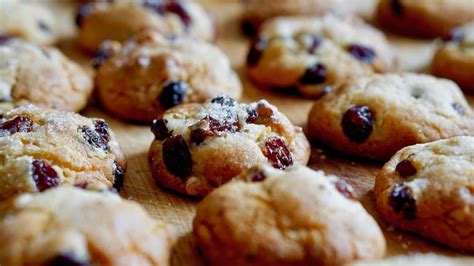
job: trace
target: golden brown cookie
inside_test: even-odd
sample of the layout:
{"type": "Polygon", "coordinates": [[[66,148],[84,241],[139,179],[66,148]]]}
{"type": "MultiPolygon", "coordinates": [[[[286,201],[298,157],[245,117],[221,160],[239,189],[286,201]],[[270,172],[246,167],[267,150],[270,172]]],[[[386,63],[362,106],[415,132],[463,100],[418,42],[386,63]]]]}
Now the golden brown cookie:
{"type": "Polygon", "coordinates": [[[350,78],[368,75],[376,72],[381,73],[389,72],[397,69],[397,60],[394,51],[382,33],[355,17],[348,17],[344,18],[331,15],[327,15],[323,17],[293,17],[277,18],[269,20],[263,24],[257,37],[251,45],[247,58],[247,72],[250,78],[260,86],[276,90],[295,90],[307,96],[318,97],[330,91],[332,87],[350,78]]]}
{"type": "Polygon", "coordinates": [[[97,73],[96,82],[99,100],[104,108],[111,113],[122,118],[138,121],[151,121],[168,109],[182,103],[200,103],[220,95],[228,95],[240,100],[242,90],[242,86],[228,59],[223,52],[216,47],[203,41],[194,38],[182,36],[164,36],[152,31],[147,30],[142,32],[125,44],[123,48],[100,66],[97,73]]]}
{"type": "Polygon", "coordinates": [[[474,177],[474,137],[463,136],[434,142],[406,147],[398,152],[386,163],[376,179],[374,190],[377,209],[384,219],[393,226],[419,234],[454,248],[469,251],[474,251],[474,216],[471,208],[474,208],[472,192],[474,177]]]}
{"type": "Polygon", "coordinates": [[[418,143],[423,143],[461,135],[474,135],[474,113],[458,86],[454,82],[422,74],[403,73],[397,74],[375,75],[356,79],[349,81],[334,92],[323,97],[315,103],[308,117],[308,136],[334,149],[356,157],[380,160],[388,160],[395,152],[404,147],[418,143]]]}
{"type": "Polygon", "coordinates": [[[22,192],[41,192],[50,188],[62,185],[77,186],[89,189],[100,190],[106,190],[114,187],[119,190],[122,185],[126,166],[124,155],[114,135],[104,120],[86,118],[74,113],[39,108],[31,105],[27,105],[4,113],[0,121],[0,200],[22,192]]]}
{"type": "Polygon", "coordinates": [[[371,260],[383,257],[386,249],[384,236],[376,222],[354,198],[350,185],[334,176],[325,175],[322,171],[315,171],[303,166],[293,166],[284,171],[274,169],[265,165],[247,177],[249,182],[236,181],[223,186],[210,193],[197,207],[193,225],[193,231],[201,251],[211,265],[230,265],[234,266],[255,265],[281,266],[302,265],[342,265],[357,259],[371,260]]]}
{"type": "Polygon", "coordinates": [[[263,100],[248,104],[239,103],[229,97],[219,97],[202,104],[184,104],[168,110],[160,119],[153,121],[152,128],[155,138],[149,150],[149,159],[153,176],[157,182],[170,189],[183,194],[202,197],[221,185],[231,180],[237,175],[246,174],[251,167],[259,163],[270,163],[276,168],[283,169],[294,164],[307,164],[310,154],[310,146],[300,127],[295,126],[274,106],[263,100]]]}
{"type": "Polygon", "coordinates": [[[157,265],[164,266],[169,265],[169,251],[174,239],[170,226],[160,221],[153,220],[141,206],[134,202],[122,199],[117,195],[110,193],[89,192],[78,188],[67,188],[63,187],[49,190],[41,194],[32,194],[26,193],[4,203],[0,207],[0,264],[13,266],[20,265],[78,265],[82,266],[93,265],[157,265]]]}

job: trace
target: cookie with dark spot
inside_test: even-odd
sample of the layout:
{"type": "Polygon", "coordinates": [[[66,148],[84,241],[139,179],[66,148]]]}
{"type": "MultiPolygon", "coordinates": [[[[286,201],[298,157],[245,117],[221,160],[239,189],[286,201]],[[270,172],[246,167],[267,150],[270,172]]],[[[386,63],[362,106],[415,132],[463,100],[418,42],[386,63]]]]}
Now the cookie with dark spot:
{"type": "Polygon", "coordinates": [[[410,231],[454,248],[466,251],[474,251],[474,218],[472,214],[472,185],[474,178],[474,137],[462,136],[428,143],[415,145],[403,148],[392,157],[384,166],[377,177],[375,183],[374,191],[377,210],[387,222],[395,227],[405,230],[410,231]]]}
{"type": "MultiPolygon", "coordinates": [[[[454,82],[422,74],[380,74],[352,79],[335,88],[333,92],[316,101],[308,117],[308,136],[331,148],[355,157],[377,160],[387,160],[396,152],[403,147],[419,143],[424,143],[446,138],[463,135],[474,135],[474,113],[458,86],[454,82]]],[[[408,178],[413,171],[408,162],[400,166],[399,171],[408,178]]]]}

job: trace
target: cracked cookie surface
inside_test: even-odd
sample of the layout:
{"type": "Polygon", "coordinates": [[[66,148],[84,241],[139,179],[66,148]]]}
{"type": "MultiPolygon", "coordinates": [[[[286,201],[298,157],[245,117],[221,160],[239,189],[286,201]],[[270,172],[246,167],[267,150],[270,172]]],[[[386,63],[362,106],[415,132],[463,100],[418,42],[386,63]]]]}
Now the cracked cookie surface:
{"type": "Polygon", "coordinates": [[[253,166],[259,163],[270,163],[276,168],[283,169],[294,164],[306,164],[309,160],[310,146],[300,127],[295,126],[274,106],[264,100],[247,104],[239,103],[229,97],[219,97],[202,104],[184,104],[168,110],[161,118],[153,122],[152,128],[155,138],[149,150],[149,159],[153,176],[157,182],[168,188],[183,194],[194,196],[204,196],[217,187],[231,180],[238,175],[245,174],[253,166]]]}
{"type": "Polygon", "coordinates": [[[386,163],[376,179],[374,190],[377,209],[384,219],[393,226],[420,234],[426,237],[455,248],[468,251],[474,250],[474,216],[472,211],[474,199],[472,194],[474,177],[474,137],[463,136],[434,142],[406,147],[398,152],[386,163]]]}
{"type": "Polygon", "coordinates": [[[212,265],[341,265],[359,259],[371,260],[383,257],[386,248],[384,236],[376,222],[351,195],[352,189],[348,184],[334,176],[327,176],[321,171],[315,171],[303,166],[294,166],[282,171],[266,166],[256,168],[248,178],[249,182],[236,181],[225,185],[212,192],[197,206],[195,218],[193,222],[193,231],[201,251],[212,265]]]}
{"type": "Polygon", "coordinates": [[[356,157],[366,158],[378,160],[387,160],[397,151],[403,147],[419,143],[423,143],[456,136],[474,134],[474,113],[458,86],[453,82],[448,80],[435,78],[429,75],[405,73],[399,74],[376,75],[354,79],[336,89],[334,93],[326,95],[315,103],[308,117],[308,136],[334,149],[356,157]]]}
{"type": "Polygon", "coordinates": [[[77,188],[67,188],[63,187],[53,189],[41,194],[34,194],[26,193],[3,203],[0,207],[0,264],[5,265],[111,265],[169,265],[169,251],[174,238],[170,230],[170,226],[158,220],[153,220],[141,206],[134,202],[122,199],[117,195],[105,192],[101,193],[87,191],[77,188]]]}
{"type": "Polygon", "coordinates": [[[124,155],[114,135],[104,120],[86,118],[74,113],[39,108],[31,105],[27,105],[4,113],[0,121],[0,198],[4,199],[22,192],[40,192],[50,188],[63,185],[76,186],[96,190],[106,190],[114,187],[119,190],[123,182],[126,165],[124,155]]]}

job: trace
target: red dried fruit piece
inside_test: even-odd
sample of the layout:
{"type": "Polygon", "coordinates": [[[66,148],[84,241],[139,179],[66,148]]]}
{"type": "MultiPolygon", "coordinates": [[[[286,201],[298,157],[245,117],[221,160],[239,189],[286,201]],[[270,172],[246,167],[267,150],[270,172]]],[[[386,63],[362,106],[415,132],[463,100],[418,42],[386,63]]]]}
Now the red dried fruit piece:
{"type": "Polygon", "coordinates": [[[29,117],[25,116],[19,116],[12,119],[4,122],[0,124],[0,136],[3,136],[7,134],[24,133],[31,132],[34,123],[29,117]]]}
{"type": "Polygon", "coordinates": [[[156,140],[163,140],[170,136],[171,135],[167,128],[166,123],[167,125],[167,120],[163,119],[156,119],[152,121],[151,130],[154,135],[156,140]]]}
{"type": "Polygon", "coordinates": [[[400,0],[391,0],[391,4],[390,2],[391,8],[394,14],[398,16],[402,16],[404,13],[404,9],[400,0]]]}
{"type": "Polygon", "coordinates": [[[271,163],[274,168],[284,169],[293,164],[292,156],[290,151],[286,145],[285,141],[280,137],[271,137],[266,140],[265,145],[265,150],[264,154],[271,163]]]}
{"type": "Polygon", "coordinates": [[[173,136],[168,138],[163,142],[162,153],[163,160],[165,165],[170,173],[180,178],[185,178],[191,174],[192,166],[192,161],[191,154],[188,147],[187,143],[181,135],[173,136]]]}
{"type": "Polygon", "coordinates": [[[416,201],[413,196],[413,190],[404,183],[400,183],[395,185],[389,197],[389,203],[392,207],[396,213],[403,212],[404,218],[408,220],[412,220],[416,218],[416,201]]]}
{"type": "Polygon", "coordinates": [[[352,200],[356,200],[357,198],[354,193],[354,191],[351,185],[348,184],[345,180],[341,179],[339,179],[334,183],[335,187],[341,194],[347,198],[352,200]]]}
{"type": "Polygon", "coordinates": [[[102,139],[102,140],[104,143],[108,143],[110,139],[110,135],[108,123],[102,120],[94,120],[95,131],[99,134],[102,139]]]}
{"type": "Polygon", "coordinates": [[[308,67],[303,75],[299,80],[301,84],[315,85],[323,83],[326,81],[326,77],[327,73],[325,66],[321,64],[318,63],[309,67],[308,67]]]}
{"type": "Polygon", "coordinates": [[[99,120],[95,120],[94,123],[95,128],[93,130],[87,126],[84,126],[80,128],[80,130],[84,139],[90,144],[94,147],[107,151],[109,150],[109,146],[108,143],[110,138],[110,134],[109,132],[107,123],[103,121],[99,120]]]}
{"type": "Polygon", "coordinates": [[[32,177],[39,191],[41,192],[50,188],[58,186],[60,182],[59,177],[56,172],[49,164],[42,160],[36,159],[32,161],[33,171],[32,177]]]}
{"type": "Polygon", "coordinates": [[[190,134],[191,141],[192,141],[198,145],[202,143],[206,138],[215,136],[215,134],[214,134],[208,130],[207,130],[200,128],[195,128],[197,129],[193,129],[190,134]]]}
{"type": "Polygon", "coordinates": [[[260,60],[263,55],[265,48],[266,50],[267,45],[267,41],[266,41],[262,39],[255,39],[252,43],[249,51],[247,57],[247,65],[252,66],[256,65],[260,60]]]}
{"type": "Polygon", "coordinates": [[[190,137],[194,143],[199,144],[203,142],[206,138],[211,137],[217,136],[224,132],[228,132],[233,133],[239,130],[239,126],[237,120],[231,117],[224,121],[218,120],[210,116],[207,116],[199,121],[199,122],[192,126],[190,137]]]}
{"type": "Polygon", "coordinates": [[[356,143],[361,143],[368,139],[373,129],[373,116],[371,111],[368,106],[353,106],[347,110],[342,119],[341,124],[344,134],[352,141],[356,143]]]}
{"type": "Polygon", "coordinates": [[[124,182],[125,173],[123,169],[119,163],[118,162],[114,162],[114,172],[113,174],[115,178],[114,181],[113,187],[118,191],[119,191],[122,189],[124,182]]]}
{"type": "Polygon", "coordinates": [[[406,178],[416,174],[417,170],[416,169],[413,165],[410,160],[406,159],[404,159],[397,164],[396,169],[395,169],[402,178],[406,178]]]}
{"type": "Polygon", "coordinates": [[[264,172],[258,172],[254,174],[251,179],[251,182],[261,182],[265,180],[266,178],[266,176],[262,173],[264,172]]]}
{"type": "Polygon", "coordinates": [[[249,109],[247,110],[248,116],[246,120],[247,123],[262,124],[267,124],[271,122],[274,113],[271,107],[263,102],[259,102],[256,107],[255,109],[249,109]]]}
{"type": "Polygon", "coordinates": [[[347,49],[350,54],[357,59],[363,62],[370,64],[372,63],[376,55],[376,53],[372,49],[362,45],[358,44],[353,44],[347,47],[347,49]]]}

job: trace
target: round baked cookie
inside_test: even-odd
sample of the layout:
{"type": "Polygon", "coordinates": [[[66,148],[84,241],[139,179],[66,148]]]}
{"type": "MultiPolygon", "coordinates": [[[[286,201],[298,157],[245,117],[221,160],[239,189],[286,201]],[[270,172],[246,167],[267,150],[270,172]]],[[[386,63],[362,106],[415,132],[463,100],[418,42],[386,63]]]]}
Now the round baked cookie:
{"type": "Polygon", "coordinates": [[[332,15],[327,15],[321,18],[307,17],[293,17],[277,18],[269,20],[263,24],[257,37],[251,45],[247,58],[247,71],[250,78],[261,86],[273,89],[296,90],[308,96],[319,97],[331,89],[331,87],[349,78],[369,75],[375,72],[382,73],[397,69],[397,60],[394,52],[382,33],[356,17],[348,17],[344,18],[332,15]]]}
{"type": "Polygon", "coordinates": [[[451,35],[441,47],[439,47],[434,57],[432,65],[432,71],[434,75],[447,78],[453,80],[462,88],[470,91],[474,91],[474,21],[452,31],[451,35]]]}
{"type": "Polygon", "coordinates": [[[86,191],[78,188],[54,188],[42,194],[35,194],[25,193],[3,203],[0,207],[0,264],[5,265],[121,265],[169,265],[169,251],[174,238],[171,227],[163,222],[152,219],[140,205],[134,202],[122,199],[114,193],[103,193],[86,191]]]}
{"type": "Polygon", "coordinates": [[[151,28],[167,35],[186,34],[209,41],[214,39],[215,32],[214,23],[204,9],[197,3],[191,0],[167,0],[161,1],[139,0],[132,1],[126,0],[121,1],[105,2],[95,2],[81,5],[76,16],[76,22],[79,28],[79,42],[82,47],[90,51],[95,51],[103,41],[108,40],[125,41],[135,33],[144,28],[151,28]]]}
{"type": "Polygon", "coordinates": [[[0,0],[0,34],[15,36],[39,44],[51,44],[55,42],[58,36],[55,30],[55,23],[54,14],[46,7],[39,3],[33,3],[30,1],[0,0]]]}
{"type": "MultiPolygon", "coordinates": [[[[99,99],[103,107],[112,114],[122,118],[139,121],[151,121],[166,110],[181,103],[202,102],[220,95],[228,95],[237,99],[241,97],[242,86],[228,59],[223,52],[216,47],[198,39],[182,36],[164,36],[147,29],[125,44],[121,50],[99,66],[96,78],[96,85],[99,99]]],[[[105,58],[110,48],[106,46],[104,52],[99,54],[98,60],[105,58]]]]}
{"type": "Polygon", "coordinates": [[[472,0],[419,0],[415,1],[411,0],[380,0],[377,13],[377,19],[382,26],[398,33],[404,34],[416,37],[427,38],[443,37],[448,36],[453,28],[468,22],[474,19],[474,5],[472,0]]]}
{"type": "Polygon", "coordinates": [[[4,113],[0,121],[0,200],[22,192],[41,192],[50,188],[62,185],[73,185],[88,189],[101,190],[106,190],[114,187],[119,190],[122,185],[126,166],[124,155],[114,135],[104,120],[86,118],[74,113],[39,108],[29,104],[4,113]]]}
{"type": "Polygon", "coordinates": [[[377,209],[383,218],[389,223],[396,227],[417,233],[454,248],[469,251],[474,251],[474,216],[472,212],[473,205],[471,191],[474,178],[474,137],[462,136],[458,137],[406,147],[399,151],[386,163],[376,179],[374,190],[377,209]]]}
{"type": "Polygon", "coordinates": [[[310,146],[301,128],[293,125],[276,107],[263,100],[248,104],[238,103],[229,97],[218,97],[204,104],[186,104],[178,106],[167,111],[158,119],[153,121],[152,128],[155,138],[151,145],[149,152],[149,160],[153,176],[157,182],[170,189],[183,194],[194,196],[204,196],[217,187],[229,181],[238,175],[246,174],[251,167],[259,163],[270,163],[276,168],[283,169],[294,164],[307,164],[310,154],[310,146]]]}
{"type": "Polygon", "coordinates": [[[211,265],[267,265],[271,266],[284,265],[341,265],[359,259],[372,260],[384,257],[386,246],[384,236],[375,221],[355,198],[351,186],[334,176],[325,175],[322,171],[315,171],[303,166],[293,166],[284,171],[274,169],[268,166],[262,166],[247,177],[248,182],[232,182],[210,193],[196,208],[196,215],[193,222],[193,231],[200,249],[211,265]]]}
{"type": "Polygon", "coordinates": [[[315,103],[308,117],[308,136],[334,149],[356,157],[378,160],[387,160],[397,151],[406,146],[462,135],[474,135],[474,112],[467,102],[458,86],[454,82],[422,74],[404,73],[400,74],[375,75],[351,80],[340,87],[333,93],[325,96],[315,103]]]}
{"type": "Polygon", "coordinates": [[[58,49],[50,47],[42,47],[32,43],[9,37],[5,35],[0,35],[0,109],[10,109],[20,105],[29,104],[34,104],[39,106],[70,111],[78,111],[84,108],[91,93],[93,88],[92,79],[82,68],[64,56],[58,49]]]}

